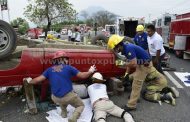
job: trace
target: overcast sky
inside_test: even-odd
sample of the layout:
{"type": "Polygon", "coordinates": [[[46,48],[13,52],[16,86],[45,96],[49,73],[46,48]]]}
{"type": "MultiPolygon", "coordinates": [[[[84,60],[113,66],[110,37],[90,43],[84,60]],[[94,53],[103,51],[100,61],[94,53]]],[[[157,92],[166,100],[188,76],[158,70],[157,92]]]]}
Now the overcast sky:
{"type": "Polygon", "coordinates": [[[133,16],[136,17],[146,17],[147,20],[149,18],[149,14],[151,14],[151,19],[153,19],[157,17],[163,13],[168,12],[177,13],[190,12],[190,0],[69,0],[74,6],[78,11],[79,11],[88,7],[89,6],[100,6],[104,8],[109,11],[122,16],[129,17],[133,16]]]}
{"type": "MultiPolygon", "coordinates": [[[[149,19],[149,13],[151,16],[150,15],[151,20],[156,18],[160,16],[163,13],[167,12],[181,14],[179,13],[190,12],[190,0],[67,0],[74,5],[74,7],[78,12],[87,8],[90,6],[98,6],[102,7],[107,10],[121,16],[128,17],[145,17],[148,22],[149,19]]],[[[24,17],[23,13],[26,6],[28,2],[28,0],[8,0],[10,11],[10,16],[11,20],[14,19],[18,17],[24,17]]],[[[5,10],[4,13],[4,19],[7,20],[8,20],[7,14],[8,16],[8,14],[5,10]]]]}

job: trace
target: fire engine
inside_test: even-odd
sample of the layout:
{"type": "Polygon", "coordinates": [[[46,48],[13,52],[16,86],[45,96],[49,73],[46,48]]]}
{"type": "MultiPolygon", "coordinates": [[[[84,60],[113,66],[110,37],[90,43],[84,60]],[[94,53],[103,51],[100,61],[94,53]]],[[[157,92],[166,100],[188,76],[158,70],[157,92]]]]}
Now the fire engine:
{"type": "Polygon", "coordinates": [[[190,13],[181,14],[177,15],[166,13],[167,14],[163,14],[162,17],[158,18],[155,22],[155,24],[157,31],[163,38],[164,42],[164,46],[174,50],[177,57],[183,58],[186,59],[190,59],[190,13]]]}

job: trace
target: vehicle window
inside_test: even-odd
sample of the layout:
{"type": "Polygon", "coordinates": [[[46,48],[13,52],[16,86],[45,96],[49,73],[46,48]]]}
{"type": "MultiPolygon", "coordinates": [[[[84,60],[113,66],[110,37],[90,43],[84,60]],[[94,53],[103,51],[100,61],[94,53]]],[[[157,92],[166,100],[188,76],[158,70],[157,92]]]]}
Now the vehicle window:
{"type": "Polygon", "coordinates": [[[158,22],[158,26],[161,26],[162,19],[159,19],[158,22]]]}
{"type": "Polygon", "coordinates": [[[115,28],[112,26],[111,25],[109,30],[111,34],[115,34],[115,28]]]}
{"type": "Polygon", "coordinates": [[[171,21],[171,17],[167,17],[169,16],[165,17],[164,25],[166,26],[170,26],[169,25],[171,21]]]}

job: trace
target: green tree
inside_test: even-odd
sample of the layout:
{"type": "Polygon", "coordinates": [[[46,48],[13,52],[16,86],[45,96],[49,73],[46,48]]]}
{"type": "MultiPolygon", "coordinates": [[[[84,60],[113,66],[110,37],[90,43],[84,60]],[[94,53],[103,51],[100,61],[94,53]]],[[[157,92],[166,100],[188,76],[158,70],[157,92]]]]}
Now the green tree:
{"type": "Polygon", "coordinates": [[[92,27],[94,24],[94,20],[91,16],[91,18],[88,18],[85,23],[88,24],[86,25],[92,27]]]}
{"type": "Polygon", "coordinates": [[[106,24],[114,24],[116,20],[116,17],[118,17],[114,14],[110,12],[106,11],[98,11],[97,13],[93,14],[91,18],[93,19],[93,21],[97,23],[99,27],[100,26],[105,27],[106,24]]]}
{"type": "Polygon", "coordinates": [[[11,25],[14,27],[17,27],[18,28],[18,32],[23,35],[24,34],[26,33],[29,28],[29,24],[28,23],[25,19],[21,18],[16,18],[18,19],[13,19],[15,20],[11,21],[11,25]]]}
{"type": "Polygon", "coordinates": [[[37,24],[38,25],[46,25],[45,34],[46,37],[47,35],[47,31],[49,31],[52,24],[57,23],[63,22],[63,21],[67,20],[71,20],[75,19],[75,15],[76,11],[72,8],[72,4],[69,3],[68,0],[33,0],[29,0],[29,4],[26,8],[24,13],[27,18],[31,21],[37,24]]]}

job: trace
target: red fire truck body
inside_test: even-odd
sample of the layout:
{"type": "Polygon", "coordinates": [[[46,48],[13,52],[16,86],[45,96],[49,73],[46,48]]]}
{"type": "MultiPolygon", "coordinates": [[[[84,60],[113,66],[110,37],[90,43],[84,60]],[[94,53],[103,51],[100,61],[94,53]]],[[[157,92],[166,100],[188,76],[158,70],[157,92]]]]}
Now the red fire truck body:
{"type": "Polygon", "coordinates": [[[157,31],[163,38],[165,47],[169,47],[169,48],[174,50],[177,57],[180,57],[186,59],[190,59],[190,13],[186,13],[184,14],[176,15],[170,14],[166,14],[162,15],[162,17],[156,20],[156,27],[157,31]]]}

